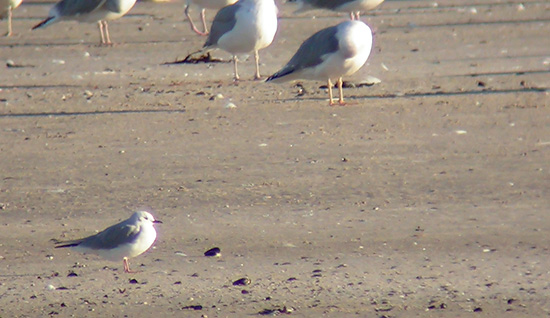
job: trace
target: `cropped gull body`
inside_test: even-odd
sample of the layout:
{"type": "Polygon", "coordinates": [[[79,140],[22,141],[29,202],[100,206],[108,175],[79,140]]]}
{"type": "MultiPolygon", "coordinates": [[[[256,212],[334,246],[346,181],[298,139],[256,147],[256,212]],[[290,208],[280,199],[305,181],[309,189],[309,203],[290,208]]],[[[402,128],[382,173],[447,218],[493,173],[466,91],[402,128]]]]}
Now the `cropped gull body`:
{"type": "Polygon", "coordinates": [[[282,82],[300,79],[317,80],[328,80],[329,104],[333,106],[332,80],[337,79],[339,94],[339,103],[343,105],[342,77],[350,75],[358,71],[366,62],[370,54],[373,42],[371,29],[364,23],[360,21],[346,21],[334,26],[326,28],[316,33],[305,41],[287,64],[279,71],[267,79],[267,81],[282,82]]]}
{"type": "Polygon", "coordinates": [[[211,29],[210,33],[204,45],[203,50],[207,50],[215,48],[220,48],[232,54],[233,56],[235,80],[239,79],[237,64],[238,62],[237,55],[254,52],[256,67],[255,79],[260,79],[259,62],[259,55],[258,51],[270,45],[274,38],[277,28],[277,8],[273,0],[240,0],[234,4],[223,8],[216,14],[211,29]]]}
{"type": "Polygon", "coordinates": [[[109,33],[107,21],[117,19],[125,15],[135,4],[137,0],[61,0],[52,7],[47,18],[32,28],[33,29],[41,28],[60,21],[67,20],[73,20],[81,22],[97,22],[100,31],[101,45],[108,45],[112,44],[109,33]]]}
{"type": "Polygon", "coordinates": [[[295,12],[297,13],[317,9],[323,9],[330,10],[338,12],[349,12],[352,20],[356,19],[359,20],[361,11],[362,12],[373,10],[385,0],[295,0],[300,4],[300,8],[295,12]]]}
{"type": "Polygon", "coordinates": [[[132,272],[129,267],[128,258],[135,257],[143,253],[151,247],[155,240],[157,235],[156,231],[154,227],[154,223],[163,223],[155,219],[151,214],[145,211],[140,211],[135,213],[128,219],[112,226],[94,235],[84,238],[75,240],[58,242],[56,248],[70,247],[77,251],[84,253],[96,254],[108,260],[113,261],[123,260],[124,272],[132,272]]]}
{"type": "Polygon", "coordinates": [[[0,0],[0,19],[2,19],[7,18],[8,22],[8,30],[5,36],[11,36],[12,34],[12,11],[18,7],[22,2],[22,0],[0,0]]]}
{"type": "Polygon", "coordinates": [[[205,18],[205,10],[208,9],[219,10],[224,7],[235,3],[238,0],[187,0],[185,11],[186,16],[188,20],[193,31],[200,35],[207,35],[209,34],[205,18]],[[203,31],[199,31],[195,25],[189,13],[190,9],[192,5],[199,7],[201,11],[201,19],[203,27],[203,31]]]}

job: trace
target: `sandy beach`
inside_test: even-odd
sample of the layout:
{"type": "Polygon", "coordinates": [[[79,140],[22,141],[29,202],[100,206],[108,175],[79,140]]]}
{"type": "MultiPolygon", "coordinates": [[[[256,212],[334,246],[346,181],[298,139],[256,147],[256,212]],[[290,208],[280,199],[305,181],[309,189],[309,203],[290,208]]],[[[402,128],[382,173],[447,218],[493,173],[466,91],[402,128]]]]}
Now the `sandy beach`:
{"type": "MultiPolygon", "coordinates": [[[[374,47],[366,66],[347,80],[346,106],[328,107],[325,82],[273,84],[255,80],[253,55],[239,64],[242,81],[234,84],[232,63],[168,64],[200,49],[206,39],[193,33],[184,17],[184,2],[138,2],[128,15],[109,24],[114,47],[100,47],[97,25],[63,22],[30,32],[31,27],[46,17],[52,2],[26,1],[14,11],[14,36],[0,39],[0,317],[252,317],[256,316],[333,317],[548,317],[550,313],[550,56],[550,2],[542,0],[486,0],[410,1],[388,0],[362,19],[374,30],[374,47]],[[153,249],[129,262],[140,273],[124,274],[122,264],[54,247],[53,240],[69,240],[93,234],[145,208],[165,223],[157,225],[158,237],[153,249]],[[205,250],[220,247],[222,257],[204,257],[205,250]],[[248,278],[249,284],[233,285],[240,278],[248,278]],[[374,77],[382,82],[367,87],[374,77]]],[[[279,0],[279,29],[273,44],[260,52],[262,76],[271,75],[282,67],[305,39],[320,29],[344,21],[349,16],[320,10],[294,15],[296,5],[279,0]]],[[[215,50],[213,56],[230,62],[230,54],[215,50]]],[[[207,11],[209,21],[216,13],[207,11]]]]}

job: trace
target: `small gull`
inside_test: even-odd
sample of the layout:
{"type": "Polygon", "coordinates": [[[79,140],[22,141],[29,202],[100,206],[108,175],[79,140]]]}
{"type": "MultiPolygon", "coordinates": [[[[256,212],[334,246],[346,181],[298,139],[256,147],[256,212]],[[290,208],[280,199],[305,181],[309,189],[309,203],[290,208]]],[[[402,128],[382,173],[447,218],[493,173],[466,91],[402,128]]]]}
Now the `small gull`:
{"type": "Polygon", "coordinates": [[[22,2],[22,0],[0,0],[0,19],[6,18],[7,16],[8,22],[8,30],[6,34],[4,35],[8,37],[12,35],[12,11],[19,6],[22,2]]]}
{"type": "Polygon", "coordinates": [[[332,83],[331,79],[336,79],[339,91],[339,104],[344,105],[342,86],[342,77],[350,75],[358,71],[366,62],[370,54],[373,42],[371,29],[364,23],[360,21],[346,21],[337,25],[323,29],[304,41],[290,61],[279,71],[267,79],[276,83],[300,79],[317,80],[328,80],[329,105],[333,105],[332,83]]]}
{"type": "Polygon", "coordinates": [[[89,253],[98,255],[110,261],[116,261],[123,260],[124,271],[128,273],[132,272],[129,267],[128,258],[135,257],[143,253],[151,247],[155,240],[157,235],[156,231],[154,227],[154,223],[163,223],[156,219],[148,212],[144,211],[140,211],[133,214],[130,218],[112,226],[94,235],[85,238],[74,240],[56,242],[56,248],[70,247],[82,253],[89,253]]]}
{"type": "Polygon", "coordinates": [[[215,48],[220,48],[232,54],[234,65],[234,79],[239,80],[237,65],[238,61],[237,54],[246,54],[254,51],[256,67],[255,79],[260,79],[259,62],[259,50],[265,48],[271,44],[277,30],[277,8],[273,0],[240,0],[234,4],[223,8],[216,14],[211,29],[210,33],[203,47],[203,51],[215,48]]]}
{"type": "Polygon", "coordinates": [[[210,9],[219,10],[224,7],[235,3],[238,0],[187,0],[185,11],[186,16],[190,24],[192,30],[196,33],[200,35],[207,35],[209,34],[205,18],[205,10],[210,9]],[[195,5],[201,9],[201,18],[204,31],[199,31],[195,25],[189,13],[191,5],[195,5]]]}
{"type": "Polygon", "coordinates": [[[100,45],[112,45],[110,38],[108,28],[108,20],[112,20],[117,19],[125,15],[135,4],[137,0],[61,0],[52,7],[47,18],[32,28],[33,30],[38,28],[45,27],[51,24],[64,20],[75,20],[81,22],[97,22],[98,24],[101,40],[100,45]]]}
{"type": "Polygon", "coordinates": [[[349,12],[352,20],[359,20],[361,11],[362,12],[373,10],[385,0],[294,0],[300,4],[300,8],[295,12],[297,13],[317,9],[325,9],[340,12],[349,12]]]}

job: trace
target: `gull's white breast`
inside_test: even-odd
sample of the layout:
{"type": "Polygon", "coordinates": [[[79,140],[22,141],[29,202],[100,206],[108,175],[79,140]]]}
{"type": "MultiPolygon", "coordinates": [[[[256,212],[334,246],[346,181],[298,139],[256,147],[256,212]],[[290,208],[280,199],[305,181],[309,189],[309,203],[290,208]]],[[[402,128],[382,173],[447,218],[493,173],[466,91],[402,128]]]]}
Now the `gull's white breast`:
{"type": "Polygon", "coordinates": [[[247,1],[236,14],[236,23],[233,29],[229,32],[223,35],[218,41],[218,46],[223,49],[233,54],[248,53],[267,47],[271,44],[277,30],[277,9],[273,0],[240,0],[247,1]]]}

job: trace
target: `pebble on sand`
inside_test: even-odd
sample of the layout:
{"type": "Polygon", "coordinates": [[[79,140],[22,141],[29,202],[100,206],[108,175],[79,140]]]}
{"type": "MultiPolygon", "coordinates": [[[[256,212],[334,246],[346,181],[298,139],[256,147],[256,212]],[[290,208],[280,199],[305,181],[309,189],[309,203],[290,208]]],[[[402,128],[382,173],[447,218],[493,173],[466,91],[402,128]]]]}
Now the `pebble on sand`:
{"type": "Polygon", "coordinates": [[[251,280],[247,277],[244,277],[237,280],[232,283],[235,286],[244,286],[249,285],[251,284],[251,280]]]}
{"type": "Polygon", "coordinates": [[[216,247],[215,247],[206,251],[204,254],[207,257],[221,257],[221,252],[220,248],[216,247]]]}

